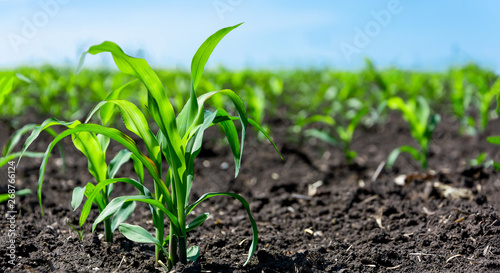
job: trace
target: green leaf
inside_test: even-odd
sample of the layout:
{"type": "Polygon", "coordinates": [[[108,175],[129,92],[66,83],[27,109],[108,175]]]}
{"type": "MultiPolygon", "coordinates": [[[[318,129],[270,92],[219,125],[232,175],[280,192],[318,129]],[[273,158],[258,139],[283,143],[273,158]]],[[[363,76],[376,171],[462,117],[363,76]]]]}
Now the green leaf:
{"type": "MultiPolygon", "coordinates": [[[[78,121],[68,122],[60,121],[54,118],[51,118],[46,120],[40,125],[35,127],[32,132],[30,136],[26,140],[20,155],[18,161],[17,165],[19,165],[20,160],[34,140],[39,136],[42,131],[46,130],[50,133],[49,127],[56,125],[62,125],[71,128],[81,123],[77,120],[78,121]]],[[[63,154],[61,149],[61,154],[63,154]]]]}
{"type": "Polygon", "coordinates": [[[152,236],[150,233],[140,226],[128,224],[126,223],[122,223],[119,227],[120,232],[127,238],[132,241],[138,242],[141,243],[152,243],[160,247],[167,257],[168,257],[168,253],[165,249],[160,241],[152,236]]]}
{"type": "MultiPolygon", "coordinates": [[[[420,123],[414,110],[413,107],[410,107],[411,103],[406,104],[400,97],[394,97],[387,100],[387,106],[391,109],[400,110],[405,120],[409,123],[411,132],[413,136],[417,138],[421,133],[421,129],[418,128],[424,127],[420,124],[420,123]]],[[[427,119],[423,121],[423,122],[427,122],[427,119]]]]}
{"type": "Polygon", "coordinates": [[[192,246],[188,248],[186,252],[187,256],[187,261],[190,262],[194,262],[199,258],[200,254],[200,248],[197,246],[192,246]]]}
{"type": "Polygon", "coordinates": [[[35,124],[28,124],[15,131],[14,133],[9,139],[5,145],[2,154],[2,156],[6,156],[10,154],[14,146],[16,146],[19,142],[22,136],[23,135],[28,132],[34,129],[37,125],[35,124]]]}
{"type": "MultiPolygon", "coordinates": [[[[16,191],[15,194],[16,198],[18,196],[23,196],[31,194],[31,190],[29,189],[21,189],[23,190],[16,191]]],[[[0,203],[2,203],[10,199],[10,194],[8,193],[2,193],[4,194],[0,194],[0,203]]]]}
{"type": "Polygon", "coordinates": [[[319,123],[323,123],[327,125],[331,126],[335,125],[335,121],[331,116],[323,115],[313,115],[313,116],[306,118],[302,120],[298,121],[296,125],[300,126],[301,127],[314,123],[319,122],[319,123]]]}
{"type": "MultiPolygon", "coordinates": [[[[87,199],[82,210],[80,218],[80,226],[83,226],[90,212],[92,203],[95,199],[101,196],[100,193],[107,185],[113,184],[118,182],[127,183],[137,188],[141,193],[141,194],[145,195],[150,192],[140,183],[132,179],[126,178],[112,178],[114,179],[109,179],[102,181],[93,187],[92,191],[87,195],[87,199]]],[[[121,208],[121,205],[116,208],[119,209],[121,208]]],[[[109,204],[105,207],[108,208],[109,204]]]]}
{"type": "Polygon", "coordinates": [[[123,164],[125,164],[130,158],[132,154],[131,152],[125,149],[123,149],[110,161],[109,165],[107,178],[109,179],[114,178],[114,177],[123,164]]]}
{"type": "Polygon", "coordinates": [[[305,136],[318,138],[319,139],[325,142],[334,146],[338,146],[340,145],[339,141],[332,136],[327,133],[326,132],[315,129],[309,129],[304,132],[304,134],[305,136]]]}
{"type": "Polygon", "coordinates": [[[353,118],[352,118],[347,127],[347,130],[349,138],[349,143],[351,142],[354,132],[358,124],[363,117],[369,112],[368,108],[363,108],[359,110],[353,118]]]}
{"type": "Polygon", "coordinates": [[[143,228],[139,226],[125,223],[121,223],[119,227],[120,233],[121,231],[124,235],[126,237],[130,240],[141,243],[152,243],[157,245],[161,245],[159,241],[155,238],[147,231],[143,228]]]}
{"type": "MultiPolygon", "coordinates": [[[[240,149],[240,144],[237,130],[232,120],[225,120],[227,121],[222,121],[218,123],[222,128],[225,134],[229,144],[234,157],[235,165],[235,178],[238,174],[241,163],[242,152],[240,149]]],[[[217,116],[229,116],[227,112],[222,109],[217,109],[217,116]]]]}
{"type": "MultiPolygon", "coordinates": [[[[3,157],[0,157],[0,167],[1,167],[7,164],[8,162],[21,157],[22,153],[23,152],[16,152],[3,157]]],[[[43,152],[25,152],[24,155],[25,157],[32,158],[41,158],[45,155],[44,154],[43,152]]]]}
{"type": "Polygon", "coordinates": [[[241,202],[247,213],[249,217],[251,223],[253,235],[252,239],[252,243],[249,250],[247,259],[244,264],[245,267],[252,257],[255,252],[257,248],[258,238],[258,234],[257,225],[254,219],[251,214],[250,207],[248,203],[244,198],[239,195],[235,193],[217,192],[219,193],[207,193],[202,196],[195,202],[186,207],[186,215],[190,213],[195,207],[203,201],[209,198],[216,196],[229,196],[234,198],[241,202]]]}
{"type": "Polygon", "coordinates": [[[83,236],[83,232],[80,228],[80,230],[76,228],[72,225],[69,222],[69,218],[66,219],[66,224],[71,228],[76,231],[79,237],[79,241],[82,241],[83,236]]]}
{"type": "Polygon", "coordinates": [[[496,94],[497,105],[496,110],[497,114],[500,114],[500,77],[498,77],[493,85],[492,85],[490,93],[496,94]]]}
{"type": "MultiPolygon", "coordinates": [[[[96,225],[113,215],[116,211],[122,207],[123,203],[128,202],[136,201],[146,203],[156,207],[166,214],[172,223],[173,231],[176,234],[180,234],[180,230],[178,220],[161,202],[149,196],[141,195],[134,196],[124,196],[118,197],[113,199],[100,214],[93,224],[92,229],[94,232],[96,225]]],[[[79,223],[82,225],[82,222],[79,223]]]]}
{"type": "Polygon", "coordinates": [[[409,153],[414,159],[420,162],[422,156],[418,150],[413,147],[405,145],[404,145],[392,151],[389,155],[387,159],[386,167],[389,169],[393,166],[400,153],[405,152],[405,153],[409,153]]]}
{"type": "Polygon", "coordinates": [[[210,127],[213,121],[217,115],[217,112],[211,113],[206,110],[205,118],[203,123],[196,132],[194,138],[191,138],[186,147],[186,160],[188,168],[187,169],[186,186],[185,199],[186,205],[189,201],[189,194],[191,190],[192,185],[194,176],[194,160],[201,150],[202,143],[204,132],[208,127],[210,127]]]}
{"type": "Polygon", "coordinates": [[[133,163],[134,166],[134,170],[138,177],[140,183],[143,184],[144,184],[144,167],[141,161],[133,154],[131,156],[133,163]]]}
{"type": "Polygon", "coordinates": [[[71,206],[74,212],[78,207],[79,207],[83,200],[84,194],[85,196],[85,188],[79,187],[75,187],[73,190],[72,197],[71,206]]]}
{"type": "Polygon", "coordinates": [[[93,114],[97,112],[101,107],[106,106],[106,104],[115,104],[120,110],[126,128],[141,138],[145,142],[148,153],[155,163],[160,171],[161,166],[160,147],[153,133],[150,129],[147,121],[145,117],[139,109],[132,103],[125,100],[110,100],[108,101],[104,101],[96,105],[92,110],[89,115],[86,121],[87,122],[93,114]]]}
{"type": "Polygon", "coordinates": [[[211,54],[215,48],[222,38],[232,30],[243,24],[241,23],[234,26],[228,27],[221,29],[209,37],[199,48],[195,54],[192,60],[191,67],[192,83],[193,89],[197,89],[196,88],[203,73],[204,68],[211,54]]]}
{"type": "Polygon", "coordinates": [[[197,217],[187,225],[186,226],[186,232],[188,232],[198,227],[203,224],[206,219],[208,218],[209,214],[210,213],[203,213],[197,217]]]}
{"type": "MultiPolygon", "coordinates": [[[[158,77],[144,59],[136,58],[131,57],[125,54],[121,48],[113,42],[106,41],[101,44],[90,47],[87,53],[94,54],[105,52],[111,53],[118,68],[123,72],[137,77],[145,85],[148,92],[148,108],[153,119],[160,129],[167,140],[164,151],[166,152],[169,165],[173,168],[176,181],[180,181],[184,174],[185,169],[183,147],[177,128],[177,124],[175,118],[175,113],[162,84],[158,77]]],[[[84,53],[80,62],[79,69],[83,63],[83,60],[86,53],[84,53]]],[[[160,169],[156,171],[160,174],[160,169]]]]}
{"type": "MultiPolygon", "coordinates": [[[[100,110],[100,116],[102,124],[106,126],[110,123],[112,119],[113,119],[115,106],[111,104],[107,104],[103,106],[102,106],[100,110]]],[[[138,80],[139,79],[135,79],[126,83],[117,89],[112,92],[106,97],[105,101],[114,100],[119,99],[120,97],[121,92],[126,88],[132,84],[135,84],[138,80]]]]}
{"type": "Polygon", "coordinates": [[[422,142],[424,141],[428,142],[432,137],[432,135],[437,125],[441,120],[441,116],[438,114],[434,114],[429,117],[429,120],[426,127],[425,133],[422,140],[421,138],[420,142],[422,146],[422,142]]]}
{"type": "Polygon", "coordinates": [[[202,76],[206,64],[210,56],[217,45],[224,36],[232,30],[241,25],[241,23],[234,26],[221,29],[206,39],[204,43],[199,48],[193,57],[191,65],[191,83],[190,98],[180,113],[178,119],[179,133],[182,138],[189,133],[190,129],[199,124],[203,121],[197,113],[200,113],[195,91],[202,76]]]}
{"type": "Polygon", "coordinates": [[[106,179],[107,171],[107,165],[105,159],[105,155],[101,146],[95,134],[87,132],[80,132],[77,134],[73,134],[72,137],[74,146],[86,156],[88,160],[88,167],[89,171],[96,180],[97,181],[102,181],[106,179]]]}
{"type": "Polygon", "coordinates": [[[16,78],[14,73],[7,73],[6,75],[0,76],[0,104],[1,106],[4,102],[5,98],[14,90],[14,82],[15,78],[16,78]]]}
{"type": "MultiPolygon", "coordinates": [[[[123,145],[139,159],[149,172],[155,181],[161,181],[157,168],[153,161],[144,155],[138,148],[134,141],[129,137],[116,129],[104,127],[96,124],[79,124],[74,128],[65,130],[54,139],[49,146],[46,151],[40,168],[40,172],[38,184],[38,194],[42,216],[43,214],[43,209],[41,201],[41,190],[42,190],[44,174],[50,153],[54,147],[60,140],[69,135],[80,132],[90,132],[103,134],[115,140],[123,145]]],[[[164,183],[162,182],[158,185],[165,187],[164,183]]],[[[163,190],[168,192],[168,188],[163,190]]]]}
{"type": "Polygon", "coordinates": [[[283,158],[277,147],[268,133],[257,123],[253,120],[252,119],[248,119],[249,124],[258,129],[268,140],[273,146],[276,151],[282,160],[283,160],[283,158]]]}
{"type": "Polygon", "coordinates": [[[103,153],[106,154],[106,152],[109,146],[110,142],[110,138],[104,135],[98,134],[96,136],[99,144],[101,148],[103,153]]]}
{"type": "Polygon", "coordinates": [[[487,140],[488,142],[493,144],[500,145],[500,136],[491,136],[487,138],[487,140]]]}
{"type": "Polygon", "coordinates": [[[122,207],[113,215],[112,219],[111,226],[112,233],[113,232],[117,229],[119,225],[125,221],[133,212],[136,206],[136,202],[127,202],[122,205],[122,207]]]}
{"type": "Polygon", "coordinates": [[[125,223],[121,223],[119,229],[122,234],[130,240],[135,242],[142,243],[148,243],[157,245],[163,252],[168,258],[168,253],[163,246],[161,242],[152,235],[146,230],[143,227],[129,224],[125,223]]]}

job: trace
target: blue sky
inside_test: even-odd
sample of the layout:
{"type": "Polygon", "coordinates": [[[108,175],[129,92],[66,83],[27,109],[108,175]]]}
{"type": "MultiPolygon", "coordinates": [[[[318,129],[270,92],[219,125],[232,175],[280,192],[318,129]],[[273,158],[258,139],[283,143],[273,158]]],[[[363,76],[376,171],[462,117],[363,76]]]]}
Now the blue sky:
{"type": "MultiPolygon", "coordinates": [[[[378,67],[396,66],[404,69],[442,70],[452,65],[473,61],[500,73],[500,35],[496,35],[500,27],[500,3],[496,1],[465,1],[461,0],[431,1],[392,0],[374,1],[265,1],[261,0],[155,1],[142,1],[10,0],[0,0],[0,67],[13,67],[21,65],[62,64],[75,66],[81,53],[90,46],[108,40],[118,43],[129,55],[144,57],[154,67],[173,67],[188,68],[192,57],[198,46],[211,34],[220,28],[244,22],[242,26],[230,33],[214,51],[208,66],[222,65],[236,69],[250,67],[256,68],[329,67],[341,69],[357,69],[363,66],[365,57],[370,57],[378,67]]],[[[110,58],[105,56],[89,56],[85,65],[112,65],[110,58]]]]}

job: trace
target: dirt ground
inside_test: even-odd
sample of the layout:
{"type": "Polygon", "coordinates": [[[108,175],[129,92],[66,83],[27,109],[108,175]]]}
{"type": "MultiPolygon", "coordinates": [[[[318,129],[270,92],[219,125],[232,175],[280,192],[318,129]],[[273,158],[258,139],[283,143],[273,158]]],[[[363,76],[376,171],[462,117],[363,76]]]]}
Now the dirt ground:
{"type": "MultiPolygon", "coordinates": [[[[188,235],[188,244],[201,247],[201,256],[197,262],[176,266],[175,272],[500,272],[500,175],[491,169],[471,167],[465,162],[483,152],[500,162],[500,148],[485,142],[486,136],[500,134],[500,121],[493,121],[482,136],[459,136],[457,122],[446,116],[435,131],[429,162],[431,171],[423,172],[409,156],[401,156],[392,170],[376,170],[393,149],[404,144],[414,145],[406,123],[396,115],[390,115],[388,125],[362,128],[356,132],[353,147],[360,155],[355,164],[347,166],[339,150],[314,140],[300,139],[287,130],[288,121],[270,120],[274,138],[285,159],[281,161],[270,145],[257,139],[253,131],[249,131],[240,175],[234,180],[233,158],[228,147],[224,147],[216,128],[208,132],[203,149],[198,159],[191,201],[209,191],[229,191],[242,194],[249,202],[259,229],[258,251],[247,268],[243,266],[251,239],[250,223],[241,205],[228,197],[217,197],[208,200],[194,210],[196,215],[207,211],[212,215],[203,225],[188,235]]],[[[154,263],[154,246],[131,242],[116,231],[114,243],[104,242],[102,224],[93,235],[90,231],[91,223],[98,216],[95,209],[84,227],[83,243],[79,241],[77,233],[66,225],[66,217],[72,225],[78,226],[79,211],[73,212],[70,206],[72,189],[92,181],[87,169],[86,159],[65,139],[67,169],[61,172],[61,161],[56,152],[49,161],[43,192],[43,203],[45,215],[41,216],[36,194],[17,198],[16,243],[16,266],[10,266],[6,240],[0,240],[0,264],[3,272],[153,272],[162,270],[154,263]]],[[[36,193],[40,160],[24,158],[16,172],[16,188],[29,188],[36,193]]],[[[127,223],[141,225],[154,234],[149,208],[139,205],[127,223]]],[[[8,122],[3,120],[0,124],[0,140],[2,144],[13,131],[8,122]]],[[[132,187],[116,185],[114,195],[135,193],[132,187]]],[[[45,150],[50,137],[44,137],[33,146],[40,151],[45,150]]],[[[132,176],[132,164],[128,162],[118,176],[132,176]]],[[[0,234],[5,239],[8,229],[3,216],[0,234]]],[[[6,182],[7,170],[4,166],[0,171],[1,179],[6,182]]],[[[112,145],[111,154],[120,150],[119,145],[112,145]]],[[[7,209],[5,202],[0,207],[4,216],[7,209]]],[[[6,183],[2,182],[1,192],[6,192],[6,183]]]]}

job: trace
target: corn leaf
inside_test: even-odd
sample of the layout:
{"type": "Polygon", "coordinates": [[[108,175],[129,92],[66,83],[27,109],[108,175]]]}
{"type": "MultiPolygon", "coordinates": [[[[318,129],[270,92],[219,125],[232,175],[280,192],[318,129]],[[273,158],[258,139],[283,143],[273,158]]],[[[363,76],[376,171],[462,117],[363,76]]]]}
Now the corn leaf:
{"type": "Polygon", "coordinates": [[[187,249],[186,257],[188,262],[194,262],[199,258],[200,254],[200,248],[197,246],[192,246],[187,249]]]}
{"type": "Polygon", "coordinates": [[[86,123],[99,109],[107,104],[115,104],[119,109],[126,128],[141,138],[145,142],[148,153],[155,163],[160,171],[161,169],[161,160],[160,147],[153,133],[150,129],[148,123],[146,119],[140,110],[132,103],[125,100],[112,100],[108,101],[104,101],[98,104],[93,108],[88,117],[86,123]]]}
{"type": "Polygon", "coordinates": [[[37,125],[35,124],[28,124],[15,131],[14,133],[9,139],[5,145],[2,154],[2,156],[6,156],[11,153],[12,150],[14,146],[16,146],[19,142],[22,136],[23,135],[28,132],[33,130],[37,125]]]}
{"type": "MultiPolygon", "coordinates": [[[[15,152],[17,153],[13,153],[6,156],[0,157],[0,167],[1,167],[7,164],[8,162],[21,157],[22,153],[23,152],[15,152]]],[[[22,155],[29,158],[42,158],[44,155],[44,153],[42,152],[26,152],[22,155]]]]}
{"type": "Polygon", "coordinates": [[[165,213],[172,223],[173,230],[175,234],[180,234],[179,224],[177,218],[159,201],[151,197],[143,195],[138,195],[136,196],[124,196],[118,197],[113,199],[99,215],[97,219],[93,222],[92,231],[96,230],[95,229],[96,225],[110,217],[119,209],[120,209],[125,202],[129,202],[136,201],[146,203],[158,208],[165,213]]]}
{"type": "Polygon", "coordinates": [[[160,247],[167,257],[168,257],[168,253],[165,249],[160,241],[155,238],[148,232],[143,228],[139,226],[125,223],[123,223],[119,225],[119,230],[124,236],[130,240],[141,243],[152,243],[160,247]]]}
{"type": "Polygon", "coordinates": [[[249,262],[255,252],[257,248],[258,238],[258,234],[257,225],[254,219],[251,214],[250,207],[247,201],[241,196],[235,193],[217,192],[219,193],[207,193],[202,196],[195,202],[189,205],[186,209],[186,215],[190,213],[193,209],[203,201],[209,198],[216,196],[229,196],[234,198],[241,202],[247,213],[249,217],[251,223],[252,229],[253,234],[252,241],[248,254],[247,260],[245,261],[244,266],[246,266],[249,262]]]}
{"type": "Polygon", "coordinates": [[[340,145],[339,141],[326,132],[315,129],[309,129],[304,132],[305,136],[318,138],[319,139],[329,144],[334,146],[338,146],[340,145]]]}
{"type": "MultiPolygon", "coordinates": [[[[167,153],[167,160],[169,164],[175,171],[176,181],[180,181],[184,174],[186,167],[183,160],[184,155],[183,150],[183,146],[177,128],[175,117],[175,113],[171,104],[167,97],[162,84],[158,77],[144,59],[136,58],[131,57],[125,54],[121,48],[113,42],[106,41],[101,44],[90,47],[87,52],[94,55],[100,53],[107,52],[111,53],[118,68],[123,72],[137,77],[146,87],[148,91],[148,107],[151,115],[163,134],[166,138],[167,142],[165,149],[167,153]]],[[[79,70],[83,62],[84,57],[86,53],[84,53],[79,64],[79,70]]]]}
{"type": "MultiPolygon", "coordinates": [[[[91,194],[87,196],[87,199],[82,209],[80,217],[80,226],[83,226],[89,214],[91,209],[92,203],[96,198],[100,196],[99,192],[108,185],[113,184],[118,182],[127,183],[135,187],[144,195],[150,195],[149,191],[140,183],[132,179],[126,178],[116,178],[112,179],[109,179],[102,181],[96,185],[91,194]]],[[[106,208],[110,205],[108,204],[106,208]]]]}
{"type": "Polygon", "coordinates": [[[224,36],[241,24],[239,24],[234,26],[221,29],[209,37],[199,48],[192,59],[191,68],[191,84],[190,97],[183,110],[179,113],[178,122],[180,136],[183,137],[189,133],[190,129],[203,121],[197,114],[199,109],[195,91],[202,76],[206,64],[210,56],[217,45],[224,36]]]}
{"type": "MultiPolygon", "coordinates": [[[[100,115],[101,121],[104,126],[108,125],[112,119],[113,119],[115,106],[111,104],[107,104],[103,106],[102,106],[100,110],[100,115]]],[[[112,92],[106,97],[105,101],[119,99],[120,97],[121,92],[130,85],[137,82],[139,80],[135,79],[126,83],[117,89],[112,92]]]]}
{"type": "Polygon", "coordinates": [[[491,136],[487,138],[487,140],[488,142],[493,144],[500,145],[500,136],[491,136]]]}
{"type": "MultiPolygon", "coordinates": [[[[88,132],[99,133],[107,136],[123,145],[137,157],[142,162],[153,178],[157,181],[161,181],[157,168],[153,161],[142,153],[132,139],[118,130],[101,126],[96,124],[79,124],[74,128],[65,130],[54,139],[49,146],[46,151],[40,168],[40,172],[38,184],[38,195],[40,203],[42,216],[43,214],[43,208],[41,202],[41,190],[42,190],[44,174],[50,153],[55,145],[62,139],[67,136],[80,132],[88,132]]],[[[163,182],[159,184],[164,186],[163,182]]]]}
{"type": "Polygon", "coordinates": [[[39,136],[42,131],[46,130],[50,127],[56,125],[62,125],[67,127],[71,127],[81,123],[77,120],[78,121],[68,122],[60,121],[54,118],[51,118],[46,120],[40,125],[35,127],[32,132],[30,136],[26,140],[18,160],[18,165],[23,155],[35,139],[39,136]]]}
{"type": "Polygon", "coordinates": [[[132,214],[136,206],[136,202],[127,202],[122,205],[122,206],[113,216],[111,224],[111,229],[113,233],[119,226],[122,223],[132,214]]]}
{"type": "Polygon", "coordinates": [[[111,161],[110,160],[107,177],[109,179],[114,178],[116,174],[122,165],[129,161],[132,154],[131,152],[125,149],[120,151],[119,152],[111,161]]]}
{"type": "Polygon", "coordinates": [[[5,99],[13,90],[14,82],[15,78],[16,78],[14,73],[7,73],[7,74],[0,77],[0,105],[3,104],[3,103],[5,99]]]}
{"type": "MultiPolygon", "coordinates": [[[[31,190],[29,189],[21,189],[23,190],[16,191],[15,194],[16,198],[18,196],[23,196],[31,194],[31,190]]],[[[2,193],[4,194],[0,194],[0,203],[2,203],[10,199],[10,194],[8,193],[2,193]]]]}
{"type": "Polygon", "coordinates": [[[78,186],[73,189],[72,197],[71,206],[74,212],[78,207],[79,207],[83,200],[83,198],[85,195],[85,188],[79,187],[78,186]]]}
{"type": "Polygon", "coordinates": [[[409,154],[416,160],[420,162],[422,158],[420,157],[422,157],[419,151],[415,148],[410,146],[404,145],[392,151],[388,157],[386,165],[387,168],[392,168],[396,160],[400,154],[400,153],[404,152],[409,154]]]}
{"type": "Polygon", "coordinates": [[[206,219],[208,218],[209,214],[210,213],[203,213],[197,217],[192,221],[188,224],[186,226],[186,232],[188,232],[198,227],[203,224],[206,219]]]}

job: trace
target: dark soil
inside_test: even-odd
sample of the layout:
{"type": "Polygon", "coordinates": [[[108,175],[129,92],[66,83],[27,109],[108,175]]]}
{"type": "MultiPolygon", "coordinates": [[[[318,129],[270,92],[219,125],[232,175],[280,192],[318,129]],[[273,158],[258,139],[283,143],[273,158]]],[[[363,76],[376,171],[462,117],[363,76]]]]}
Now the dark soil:
{"type": "MultiPolygon", "coordinates": [[[[433,171],[425,172],[407,155],[400,157],[392,171],[383,170],[374,178],[375,170],[393,149],[404,144],[414,145],[405,122],[394,114],[387,125],[357,130],[353,146],[360,157],[348,167],[338,149],[313,140],[299,140],[287,131],[287,121],[272,120],[274,138],[285,158],[282,162],[268,143],[258,141],[253,131],[248,133],[240,176],[234,180],[233,160],[229,148],[223,146],[217,129],[207,133],[204,149],[197,160],[198,166],[191,201],[208,191],[230,191],[242,194],[249,202],[259,228],[258,250],[248,267],[243,267],[251,238],[250,224],[241,204],[227,197],[209,199],[195,210],[195,214],[210,212],[211,216],[202,226],[189,234],[188,243],[202,248],[198,262],[176,266],[176,272],[500,272],[500,175],[491,168],[471,167],[465,162],[483,152],[500,162],[500,147],[488,144],[484,139],[490,135],[500,135],[500,121],[492,121],[483,136],[459,136],[457,122],[445,117],[435,132],[429,165],[433,171]],[[396,177],[403,174],[408,175],[404,184],[395,184],[396,177]],[[460,194],[446,194],[451,189],[460,194]]],[[[79,211],[73,212],[70,206],[72,189],[93,180],[87,170],[87,161],[66,139],[67,165],[65,172],[61,172],[61,161],[56,152],[49,161],[43,192],[43,203],[45,215],[41,216],[36,194],[16,199],[17,218],[16,222],[15,267],[9,264],[6,217],[2,218],[0,249],[1,272],[154,272],[163,270],[154,263],[154,246],[132,242],[116,231],[114,243],[104,242],[102,226],[92,235],[90,228],[97,210],[93,210],[84,228],[83,242],[79,242],[77,233],[66,225],[67,217],[74,226],[78,226],[79,211]]],[[[16,172],[17,189],[28,188],[36,192],[40,160],[24,158],[16,172]]],[[[153,233],[150,210],[140,204],[127,222],[141,225],[153,233]]],[[[13,131],[8,122],[0,123],[0,140],[2,144],[13,131]]],[[[135,194],[131,187],[116,185],[114,195],[135,194]]],[[[34,149],[44,151],[50,139],[45,136],[34,144],[34,149]]],[[[118,176],[132,176],[132,165],[128,163],[118,176]]],[[[0,170],[2,181],[6,181],[7,171],[6,166],[0,170]]],[[[0,208],[4,216],[7,209],[5,202],[0,208]]],[[[114,144],[111,155],[121,148],[114,144]]],[[[6,182],[1,182],[4,193],[6,182]]]]}

